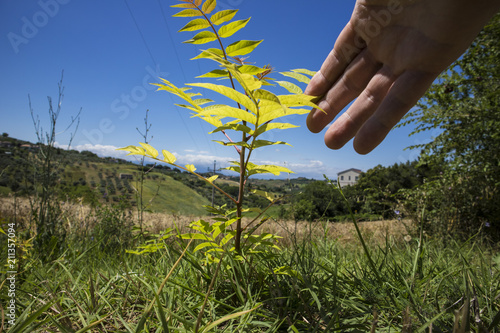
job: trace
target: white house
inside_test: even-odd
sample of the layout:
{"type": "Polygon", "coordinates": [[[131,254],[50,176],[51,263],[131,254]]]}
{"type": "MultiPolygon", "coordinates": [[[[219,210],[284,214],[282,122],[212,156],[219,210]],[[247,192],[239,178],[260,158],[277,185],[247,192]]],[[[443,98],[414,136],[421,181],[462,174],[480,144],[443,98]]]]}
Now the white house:
{"type": "Polygon", "coordinates": [[[338,181],[341,187],[352,185],[356,184],[362,171],[358,169],[352,168],[338,173],[338,181]]]}

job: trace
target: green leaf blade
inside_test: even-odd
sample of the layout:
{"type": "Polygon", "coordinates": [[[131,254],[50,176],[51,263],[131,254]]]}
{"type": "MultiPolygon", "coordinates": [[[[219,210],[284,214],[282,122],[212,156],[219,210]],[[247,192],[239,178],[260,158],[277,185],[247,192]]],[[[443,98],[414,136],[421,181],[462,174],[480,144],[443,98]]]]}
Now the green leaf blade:
{"type": "Polygon", "coordinates": [[[222,85],[218,85],[209,83],[194,83],[186,85],[200,87],[212,90],[229,98],[243,106],[252,112],[256,113],[257,109],[256,106],[249,97],[231,88],[222,85]]]}
{"type": "Polygon", "coordinates": [[[153,158],[157,158],[159,154],[157,150],[149,144],[140,142],[140,145],[144,148],[146,155],[147,155],[153,158]]]}
{"type": "Polygon", "coordinates": [[[232,10],[223,10],[218,12],[214,14],[210,17],[210,21],[215,25],[219,25],[226,22],[230,21],[235,15],[238,11],[239,10],[230,9],[232,10]]]}
{"type": "Polygon", "coordinates": [[[216,0],[206,0],[203,5],[202,7],[202,11],[206,14],[210,14],[216,7],[217,5],[216,0]]]}
{"type": "Polygon", "coordinates": [[[209,31],[202,31],[198,33],[197,33],[193,38],[184,42],[185,43],[200,45],[200,44],[204,44],[217,40],[217,37],[213,32],[209,31]]]}
{"type": "Polygon", "coordinates": [[[246,55],[252,52],[262,41],[262,40],[257,41],[247,40],[242,40],[231,44],[227,46],[226,51],[227,55],[232,57],[246,55]]]}
{"type": "Polygon", "coordinates": [[[245,27],[248,22],[249,22],[250,18],[247,18],[249,19],[235,21],[221,27],[218,31],[219,36],[223,38],[226,38],[231,36],[235,34],[236,32],[245,27]]]}
{"type": "Polygon", "coordinates": [[[196,9],[186,9],[173,15],[173,17],[195,17],[204,15],[198,10],[196,9]]]}
{"type": "Polygon", "coordinates": [[[178,31],[180,32],[191,31],[195,31],[207,28],[208,27],[210,27],[210,23],[207,20],[203,19],[194,19],[188,23],[182,28],[178,31]]]}
{"type": "Polygon", "coordinates": [[[303,90],[298,86],[290,82],[286,81],[275,81],[277,84],[284,88],[289,92],[293,94],[302,94],[303,92],[303,90]]]}

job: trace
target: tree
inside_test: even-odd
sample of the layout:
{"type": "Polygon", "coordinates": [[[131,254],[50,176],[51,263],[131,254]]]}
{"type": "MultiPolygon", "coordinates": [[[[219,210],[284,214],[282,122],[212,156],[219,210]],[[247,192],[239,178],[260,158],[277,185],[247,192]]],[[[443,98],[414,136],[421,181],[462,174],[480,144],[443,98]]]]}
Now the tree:
{"type": "Polygon", "coordinates": [[[500,154],[500,115],[499,111],[500,99],[500,46],[500,14],[497,14],[481,32],[466,53],[441,75],[418,104],[418,108],[407,115],[405,124],[416,123],[417,127],[412,134],[431,130],[441,132],[429,143],[409,148],[423,147],[421,158],[422,163],[441,164],[446,166],[441,177],[421,188],[428,195],[428,199],[424,204],[428,205],[430,217],[448,230],[461,230],[469,234],[485,226],[490,234],[500,235],[500,226],[497,221],[500,213],[499,205],[500,164],[497,159],[500,154]]]}

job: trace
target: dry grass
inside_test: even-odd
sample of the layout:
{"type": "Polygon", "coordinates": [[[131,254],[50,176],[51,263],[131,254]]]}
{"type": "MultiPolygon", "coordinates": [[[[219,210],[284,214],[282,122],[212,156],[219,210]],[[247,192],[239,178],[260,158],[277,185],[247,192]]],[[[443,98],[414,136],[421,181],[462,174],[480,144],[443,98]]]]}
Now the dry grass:
{"type": "MultiPolygon", "coordinates": [[[[297,240],[305,239],[320,239],[325,238],[334,239],[342,243],[348,243],[358,240],[354,224],[349,222],[340,222],[332,223],[324,222],[290,221],[270,219],[257,229],[256,233],[271,233],[282,237],[281,244],[288,245],[297,240]]],[[[408,235],[408,230],[412,227],[410,221],[387,220],[385,221],[359,222],[358,224],[365,241],[379,244],[384,243],[388,236],[396,240],[401,240],[408,235]]],[[[212,217],[183,216],[171,214],[143,212],[144,228],[153,233],[159,233],[167,228],[178,228],[183,233],[188,231],[188,225],[193,221],[200,219],[209,221],[212,217]]],[[[0,219],[15,221],[29,227],[31,207],[29,200],[25,198],[0,197],[0,219]]],[[[61,206],[67,223],[68,231],[89,227],[81,224],[92,224],[92,209],[80,203],[63,202],[61,206]]],[[[137,222],[137,212],[129,211],[130,216],[137,222]]]]}

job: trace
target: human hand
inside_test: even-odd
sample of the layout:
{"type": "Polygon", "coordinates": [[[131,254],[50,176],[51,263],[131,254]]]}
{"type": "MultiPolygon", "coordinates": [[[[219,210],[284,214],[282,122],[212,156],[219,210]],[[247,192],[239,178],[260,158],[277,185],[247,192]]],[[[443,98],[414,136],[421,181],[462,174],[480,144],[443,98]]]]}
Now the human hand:
{"type": "Polygon", "coordinates": [[[388,133],[425,93],[437,76],[458,58],[468,47],[484,25],[500,8],[500,0],[357,0],[351,19],[339,36],[332,50],[317,73],[306,88],[305,94],[324,97],[318,104],[326,113],[313,109],[307,119],[307,125],[310,131],[317,133],[321,131],[336,117],[339,112],[355,99],[353,103],[329,128],[325,134],[325,144],[332,149],[340,149],[354,136],[354,149],[361,154],[369,153],[382,142],[388,133]]]}

